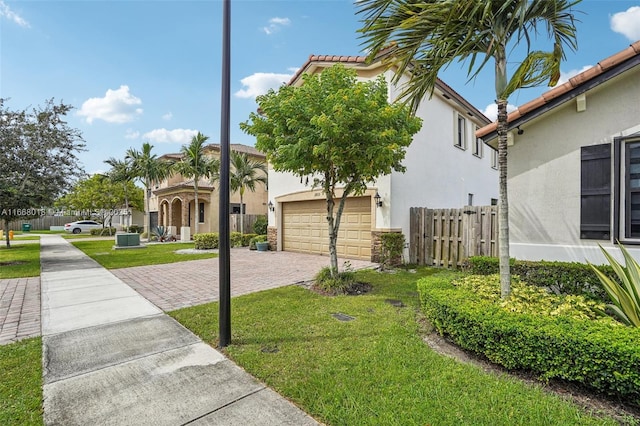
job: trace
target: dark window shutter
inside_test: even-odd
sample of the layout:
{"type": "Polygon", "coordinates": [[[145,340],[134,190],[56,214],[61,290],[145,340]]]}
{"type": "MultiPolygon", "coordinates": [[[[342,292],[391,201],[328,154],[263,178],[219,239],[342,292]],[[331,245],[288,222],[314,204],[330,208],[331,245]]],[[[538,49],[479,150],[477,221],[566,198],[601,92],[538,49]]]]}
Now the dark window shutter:
{"type": "Polygon", "coordinates": [[[610,240],[611,202],[611,144],[606,144],[581,147],[581,212],[580,235],[582,239],[595,239],[610,240]]]}

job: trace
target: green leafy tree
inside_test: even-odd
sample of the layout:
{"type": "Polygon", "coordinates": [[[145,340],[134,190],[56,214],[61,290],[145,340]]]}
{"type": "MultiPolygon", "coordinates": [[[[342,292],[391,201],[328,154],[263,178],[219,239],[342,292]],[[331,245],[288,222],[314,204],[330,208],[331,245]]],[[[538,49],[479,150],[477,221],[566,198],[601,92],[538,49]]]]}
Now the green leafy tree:
{"type": "Polygon", "coordinates": [[[236,151],[232,151],[230,157],[230,164],[231,168],[230,175],[230,188],[231,192],[238,192],[240,196],[241,215],[240,218],[240,232],[243,233],[244,227],[244,216],[245,212],[243,200],[246,189],[255,192],[257,184],[261,183],[266,186],[267,184],[267,172],[266,165],[262,162],[250,159],[246,153],[240,153],[236,151]]]}
{"type": "Polygon", "coordinates": [[[69,189],[75,180],[84,174],[76,154],[84,149],[84,142],[80,131],[69,126],[64,119],[73,107],[62,103],[56,104],[53,99],[46,101],[44,105],[28,110],[11,110],[6,106],[7,100],[0,98],[0,198],[0,219],[3,223],[6,237],[6,246],[10,247],[8,228],[11,221],[30,218],[42,214],[42,207],[50,207],[59,196],[69,189]]]}
{"type": "Polygon", "coordinates": [[[192,139],[191,144],[182,146],[181,151],[182,157],[180,161],[174,164],[174,170],[187,179],[192,178],[194,182],[194,198],[196,215],[195,222],[195,234],[199,233],[199,226],[198,210],[199,206],[198,189],[199,182],[201,178],[211,179],[214,175],[218,175],[219,161],[207,157],[204,152],[204,144],[209,138],[199,132],[192,139]]]}
{"type": "MultiPolygon", "coordinates": [[[[127,210],[131,207],[129,201],[129,185],[135,178],[132,165],[131,160],[126,158],[122,160],[111,157],[103,162],[111,166],[111,169],[107,172],[107,176],[111,181],[122,185],[124,193],[124,205],[127,210]]],[[[127,228],[131,224],[128,220],[126,224],[127,228]]],[[[138,207],[141,210],[145,207],[138,207]]],[[[127,216],[129,221],[131,219],[127,216]]]]}
{"type": "Polygon", "coordinates": [[[256,147],[266,154],[275,171],[289,172],[303,179],[311,179],[314,187],[321,187],[326,199],[331,274],[335,279],[338,275],[338,266],[336,245],[341,218],[346,200],[350,195],[360,195],[381,175],[390,173],[394,170],[404,172],[405,168],[401,163],[414,134],[418,132],[422,124],[421,119],[412,116],[408,106],[388,103],[388,88],[383,76],[371,81],[358,81],[356,71],[337,64],[318,75],[304,75],[302,87],[283,86],[277,92],[272,90],[257,98],[260,114],[252,113],[248,121],[240,125],[243,130],[257,138],[256,147]],[[340,187],[344,190],[336,208],[336,190],[340,187]]]}
{"type": "Polygon", "coordinates": [[[118,182],[113,182],[107,175],[96,174],[88,178],[78,181],[70,192],[58,200],[57,204],[65,209],[76,210],[84,212],[89,212],[91,216],[103,223],[103,227],[108,224],[111,228],[111,222],[114,215],[120,212],[125,199],[125,193],[129,194],[131,205],[136,208],[141,209],[143,205],[143,192],[141,188],[136,187],[132,181],[129,181],[124,185],[118,182]]]}
{"type": "Polygon", "coordinates": [[[493,60],[495,69],[495,89],[498,112],[497,131],[498,135],[499,205],[499,256],[502,298],[507,298],[510,293],[508,203],[507,194],[507,108],[509,96],[519,89],[539,85],[545,82],[554,87],[560,76],[560,63],[565,57],[565,48],[576,49],[576,30],[572,8],[581,0],[548,0],[542,1],[520,0],[462,0],[440,1],[384,0],[362,0],[357,3],[358,13],[364,14],[362,33],[365,47],[373,59],[383,48],[394,47],[389,59],[395,66],[394,82],[398,83],[403,75],[411,75],[401,94],[415,110],[426,94],[432,95],[439,71],[454,61],[468,62],[468,75],[473,80],[487,63],[493,60]],[[553,46],[550,51],[532,50],[531,43],[542,31],[547,33],[553,46]],[[508,64],[514,61],[508,57],[510,53],[518,54],[523,50],[513,48],[519,45],[526,46],[524,57],[509,77],[508,64]]]}
{"type": "Polygon", "coordinates": [[[141,182],[145,189],[145,222],[144,226],[148,236],[151,235],[150,224],[151,223],[149,201],[151,194],[151,187],[153,183],[161,181],[171,176],[172,172],[172,163],[158,158],[156,154],[152,154],[153,145],[148,142],[144,142],[141,151],[131,148],[126,153],[126,160],[131,161],[134,176],[141,182]]]}

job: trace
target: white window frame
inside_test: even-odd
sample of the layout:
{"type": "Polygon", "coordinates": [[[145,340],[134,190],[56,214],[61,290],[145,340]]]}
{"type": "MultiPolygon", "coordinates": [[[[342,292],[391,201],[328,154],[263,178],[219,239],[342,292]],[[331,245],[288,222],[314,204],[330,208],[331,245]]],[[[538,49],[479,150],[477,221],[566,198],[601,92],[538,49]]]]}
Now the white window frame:
{"type": "Polygon", "coordinates": [[[465,116],[455,111],[454,118],[454,146],[460,149],[465,150],[467,149],[467,121],[465,116]]]}
{"type": "Polygon", "coordinates": [[[491,160],[491,166],[492,168],[497,170],[498,168],[498,150],[496,149],[491,148],[492,153],[491,160]]]}
{"type": "MultiPolygon", "coordinates": [[[[479,158],[483,158],[483,142],[481,138],[475,137],[474,141],[473,151],[473,155],[479,158]]],[[[475,125],[475,129],[474,136],[475,136],[475,132],[479,131],[479,127],[475,125]]]]}

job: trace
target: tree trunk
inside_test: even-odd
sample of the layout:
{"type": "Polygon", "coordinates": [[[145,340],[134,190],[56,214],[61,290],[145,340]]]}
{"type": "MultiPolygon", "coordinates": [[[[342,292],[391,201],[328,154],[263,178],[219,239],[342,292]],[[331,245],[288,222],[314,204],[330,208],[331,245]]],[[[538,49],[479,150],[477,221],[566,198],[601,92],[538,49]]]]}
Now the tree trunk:
{"type": "Polygon", "coordinates": [[[240,196],[240,208],[241,212],[240,223],[240,231],[241,235],[243,235],[244,227],[244,216],[245,210],[243,206],[243,198],[244,188],[240,188],[239,194],[240,196]]]}
{"type": "Polygon", "coordinates": [[[498,139],[498,160],[499,182],[499,214],[498,218],[499,226],[499,268],[500,274],[501,296],[504,299],[508,298],[511,292],[510,283],[509,225],[508,204],[507,181],[507,99],[500,99],[497,101],[498,111],[498,123],[497,127],[498,139]]]}
{"type": "Polygon", "coordinates": [[[195,220],[194,234],[198,234],[199,232],[199,225],[198,227],[199,219],[199,208],[198,189],[198,185],[197,181],[198,177],[196,176],[194,179],[195,197],[194,195],[195,210],[194,214],[195,220]]]}
{"type": "Polygon", "coordinates": [[[147,193],[145,210],[146,210],[145,219],[145,228],[147,232],[147,238],[149,239],[151,238],[150,219],[150,199],[151,193],[150,184],[149,182],[146,188],[147,193]]]}
{"type": "Polygon", "coordinates": [[[327,216],[329,239],[330,268],[331,276],[334,280],[338,276],[337,245],[337,229],[335,225],[335,220],[333,214],[334,205],[335,203],[333,198],[329,192],[327,192],[327,216]]]}
{"type": "Polygon", "coordinates": [[[10,243],[9,228],[9,221],[10,220],[6,219],[4,221],[4,228],[6,243],[6,247],[9,248],[11,247],[10,243]]]}

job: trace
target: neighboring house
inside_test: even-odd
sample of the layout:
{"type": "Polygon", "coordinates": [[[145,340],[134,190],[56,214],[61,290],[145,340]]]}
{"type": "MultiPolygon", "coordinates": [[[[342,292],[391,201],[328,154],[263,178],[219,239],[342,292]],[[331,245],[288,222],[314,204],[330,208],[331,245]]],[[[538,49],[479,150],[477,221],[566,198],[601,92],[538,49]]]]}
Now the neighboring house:
{"type": "MultiPolygon", "coordinates": [[[[629,47],[531,101],[509,114],[508,155],[508,186],[510,229],[510,255],[519,259],[605,262],[598,245],[608,248],[616,247],[617,240],[629,248],[636,258],[640,258],[640,141],[640,40],[629,47]]],[[[475,134],[494,146],[497,142],[496,127],[494,123],[481,129],[475,134]]]]}
{"type": "MultiPolygon", "coordinates": [[[[152,214],[152,229],[156,226],[161,225],[167,227],[172,235],[179,235],[188,240],[195,231],[195,219],[199,220],[199,233],[218,232],[219,226],[219,182],[212,183],[207,179],[200,179],[198,186],[198,200],[199,206],[195,206],[194,179],[187,180],[179,174],[178,173],[154,186],[150,200],[150,210],[152,214]]],[[[246,190],[243,199],[245,214],[255,214],[267,215],[267,189],[264,185],[258,184],[254,192],[246,190]]],[[[241,153],[246,153],[252,160],[266,162],[264,155],[253,147],[240,144],[230,144],[231,150],[241,153]]],[[[230,194],[230,214],[236,214],[241,212],[240,197],[237,192],[230,194]]],[[[205,154],[211,158],[220,158],[220,144],[210,144],[204,147],[205,154]]],[[[180,160],[181,154],[165,154],[160,158],[176,162],[180,160]]]]}
{"type": "MultiPolygon", "coordinates": [[[[407,169],[406,174],[396,172],[377,178],[362,196],[348,198],[343,215],[337,243],[339,257],[377,260],[380,234],[386,232],[402,232],[409,243],[410,207],[450,208],[468,205],[489,205],[497,200],[498,184],[494,151],[475,138],[475,131],[490,122],[484,115],[443,82],[438,80],[433,97],[422,102],[416,114],[423,119],[423,126],[407,150],[403,163],[407,169]],[[376,206],[375,197],[378,193],[380,197],[381,206],[376,206]]],[[[280,173],[269,169],[269,206],[269,244],[279,250],[328,254],[328,231],[326,217],[326,198],[320,189],[313,189],[292,174],[280,173]]],[[[389,101],[394,102],[401,91],[390,83],[394,73],[379,59],[370,64],[365,63],[365,56],[318,56],[312,55],[287,84],[298,87],[303,83],[302,74],[315,74],[338,63],[356,70],[360,79],[368,80],[384,74],[389,86],[389,101]]]]}

